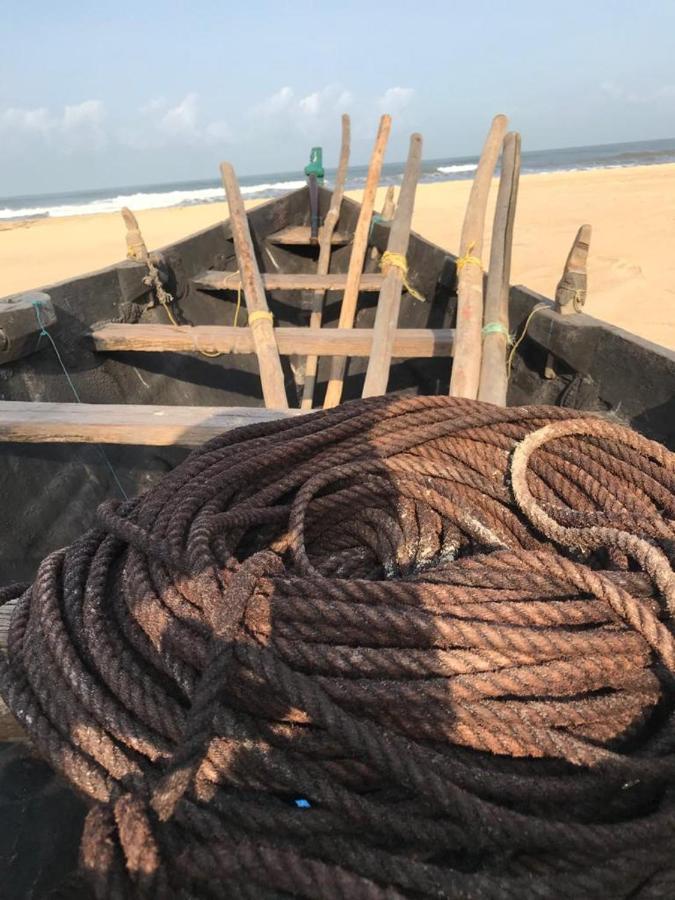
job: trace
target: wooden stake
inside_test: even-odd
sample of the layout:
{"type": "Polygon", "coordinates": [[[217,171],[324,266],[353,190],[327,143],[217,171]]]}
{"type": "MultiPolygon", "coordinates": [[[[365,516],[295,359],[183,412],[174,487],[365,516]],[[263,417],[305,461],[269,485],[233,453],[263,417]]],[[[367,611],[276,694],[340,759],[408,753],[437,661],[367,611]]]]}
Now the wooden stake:
{"type": "MultiPolygon", "coordinates": [[[[386,393],[392,355],[392,350],[398,321],[402,291],[405,274],[400,266],[389,264],[385,270],[385,280],[380,293],[377,307],[372,346],[363,391],[363,397],[375,396],[386,393]]],[[[403,256],[407,254],[416,189],[421,169],[422,136],[414,133],[410,140],[409,152],[395,216],[390,232],[387,252],[403,256]]]]}
{"type": "Polygon", "coordinates": [[[481,335],[483,316],[483,268],[475,261],[481,258],[487,202],[491,181],[502,144],[508,121],[505,115],[496,115],[493,120],[482,151],[465,214],[460,243],[460,260],[467,260],[463,265],[458,266],[457,283],[458,306],[457,313],[457,341],[450,382],[450,395],[475,399],[478,392],[480,373],[481,335]]]}
{"type": "Polygon", "coordinates": [[[224,162],[220,168],[228,203],[232,235],[248,313],[248,321],[253,335],[259,367],[264,400],[267,408],[287,409],[288,405],[279,353],[274,334],[272,315],[269,311],[262,280],[256,259],[248,222],[235,172],[231,164],[224,162]]]}
{"type": "Polygon", "coordinates": [[[485,304],[480,383],[478,399],[505,407],[508,383],[506,360],[509,341],[509,285],[512,253],[513,231],[520,171],[520,134],[513,132],[506,135],[503,148],[499,189],[493,227],[485,304]]]}
{"type": "MultiPolygon", "coordinates": [[[[368,174],[360,211],[355,231],[346,287],[342,302],[338,327],[343,328],[353,328],[359,290],[359,283],[363,269],[367,248],[375,197],[380,177],[386,147],[391,128],[391,117],[386,114],[381,117],[377,135],[369,166],[368,174]]],[[[334,357],[331,364],[330,375],[323,408],[335,407],[341,400],[347,361],[346,357],[334,357]]]]}
{"type": "MultiPolygon", "coordinates": [[[[566,261],[562,277],[557,286],[555,295],[556,311],[562,314],[568,314],[581,312],[585,304],[587,291],[587,264],[592,228],[590,224],[585,224],[580,227],[576,235],[566,261]]],[[[548,379],[555,378],[554,356],[550,352],[547,356],[544,372],[544,377],[548,379]]]]}
{"type": "Polygon", "coordinates": [[[147,263],[149,258],[149,254],[137,220],[133,212],[128,207],[122,207],[121,213],[127,229],[126,238],[128,258],[147,263]]]}
{"type": "MultiPolygon", "coordinates": [[[[319,236],[320,247],[317,274],[324,277],[329,271],[332,246],[332,237],[339,218],[350,153],[350,116],[343,113],[342,120],[342,133],[339,163],[329,209],[319,236]]],[[[312,409],[318,362],[318,356],[312,355],[306,358],[305,375],[301,408],[307,410],[312,409]]],[[[319,290],[314,293],[310,318],[310,328],[321,328],[322,318],[325,299],[325,290],[319,290]]]]}
{"type": "MultiPolygon", "coordinates": [[[[393,220],[395,208],[394,195],[395,188],[391,184],[387,189],[380,217],[382,221],[388,223],[393,220]]],[[[377,262],[381,254],[377,247],[373,247],[371,253],[371,259],[377,262]]]]}

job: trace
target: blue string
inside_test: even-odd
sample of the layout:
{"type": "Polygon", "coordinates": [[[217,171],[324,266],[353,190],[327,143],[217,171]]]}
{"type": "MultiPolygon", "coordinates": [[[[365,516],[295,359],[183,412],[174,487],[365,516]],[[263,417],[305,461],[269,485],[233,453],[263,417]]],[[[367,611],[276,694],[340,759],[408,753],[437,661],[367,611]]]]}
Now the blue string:
{"type": "MultiPolygon", "coordinates": [[[[48,339],[75,398],[78,403],[83,403],[72,379],[64,363],[58,348],[52,336],[45,326],[40,314],[40,309],[43,304],[39,301],[33,301],[32,305],[34,307],[38,324],[41,329],[38,336],[38,346],[43,335],[48,339]]],[[[100,444],[94,444],[111,474],[120,492],[125,500],[129,498],[113,466],[103,448],[100,444]]]]}

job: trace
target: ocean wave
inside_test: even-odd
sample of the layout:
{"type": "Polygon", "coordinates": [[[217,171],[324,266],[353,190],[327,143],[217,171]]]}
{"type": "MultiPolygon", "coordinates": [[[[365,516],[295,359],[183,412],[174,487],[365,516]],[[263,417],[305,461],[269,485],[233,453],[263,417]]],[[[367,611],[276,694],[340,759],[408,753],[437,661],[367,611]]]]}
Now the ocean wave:
{"type": "Polygon", "coordinates": [[[438,166],[436,170],[443,174],[453,174],[465,172],[471,172],[477,170],[477,164],[470,163],[468,164],[460,164],[444,166],[438,166]]]}
{"type": "MultiPolygon", "coordinates": [[[[122,194],[81,203],[15,208],[8,207],[0,208],[0,220],[72,216],[116,212],[125,207],[134,210],[143,210],[192,205],[215,202],[225,200],[222,186],[198,189],[151,192],[140,192],[132,194],[122,194]]],[[[303,187],[305,181],[284,181],[240,186],[241,194],[250,197],[258,195],[269,195],[273,196],[303,187]]]]}

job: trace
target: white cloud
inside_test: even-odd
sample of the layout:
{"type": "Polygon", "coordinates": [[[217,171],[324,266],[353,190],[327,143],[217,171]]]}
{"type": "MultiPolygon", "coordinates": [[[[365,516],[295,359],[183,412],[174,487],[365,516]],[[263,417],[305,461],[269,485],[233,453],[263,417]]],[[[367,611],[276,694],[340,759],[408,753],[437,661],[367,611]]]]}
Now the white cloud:
{"type": "Polygon", "coordinates": [[[61,124],[64,130],[69,130],[73,128],[78,128],[84,125],[100,125],[104,118],[105,113],[103,103],[99,100],[88,100],[75,105],[69,105],[65,106],[61,124]]]}
{"type": "Polygon", "coordinates": [[[198,98],[195,93],[189,93],[176,105],[165,111],[160,119],[159,126],[163,131],[170,135],[184,135],[190,138],[197,136],[197,106],[198,98]]]}
{"type": "Polygon", "coordinates": [[[413,98],[415,93],[413,89],[404,87],[396,86],[387,89],[379,99],[378,103],[380,110],[384,113],[389,113],[393,115],[399,113],[409,105],[413,98]]]}
{"type": "Polygon", "coordinates": [[[308,115],[317,115],[320,109],[321,104],[321,100],[319,92],[315,92],[303,98],[299,102],[300,111],[308,115]]]}
{"type": "Polygon", "coordinates": [[[257,117],[265,117],[278,114],[288,109],[291,105],[294,99],[294,93],[291,87],[285,86],[276,92],[254,106],[252,110],[252,114],[257,117]]]}
{"type": "Polygon", "coordinates": [[[4,111],[0,117],[0,123],[10,129],[14,128],[25,131],[45,134],[55,125],[54,121],[50,116],[46,108],[23,109],[14,107],[10,107],[4,111]]]}

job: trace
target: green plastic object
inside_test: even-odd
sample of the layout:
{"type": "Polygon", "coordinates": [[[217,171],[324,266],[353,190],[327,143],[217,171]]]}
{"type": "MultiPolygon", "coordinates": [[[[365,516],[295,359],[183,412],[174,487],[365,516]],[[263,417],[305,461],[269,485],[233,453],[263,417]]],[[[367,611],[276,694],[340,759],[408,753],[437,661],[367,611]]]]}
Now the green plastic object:
{"type": "Polygon", "coordinates": [[[306,176],[314,175],[319,181],[323,181],[325,175],[322,160],[322,147],[312,147],[310,155],[310,160],[304,171],[306,176]]]}

